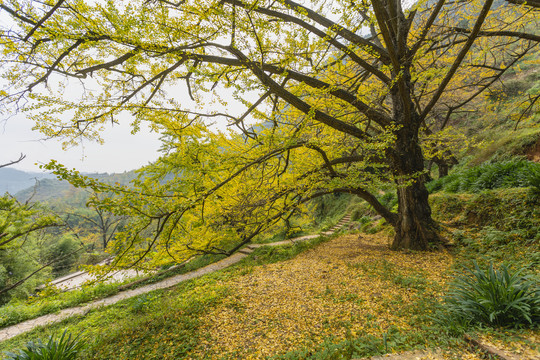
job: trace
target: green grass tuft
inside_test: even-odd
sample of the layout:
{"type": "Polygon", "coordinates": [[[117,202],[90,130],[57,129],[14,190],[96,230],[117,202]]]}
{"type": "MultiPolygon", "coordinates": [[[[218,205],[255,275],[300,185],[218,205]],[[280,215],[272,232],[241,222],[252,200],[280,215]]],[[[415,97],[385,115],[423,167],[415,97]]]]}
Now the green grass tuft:
{"type": "Polygon", "coordinates": [[[21,349],[18,353],[7,352],[5,360],[73,360],[77,358],[77,356],[84,344],[77,339],[72,339],[70,334],[65,330],[59,339],[55,339],[55,337],[51,335],[46,345],[39,340],[36,342],[28,342],[25,349],[21,349]]]}
{"type": "Polygon", "coordinates": [[[506,327],[535,326],[540,319],[540,289],[531,277],[521,275],[522,271],[518,270],[512,273],[504,264],[497,271],[492,264],[485,270],[480,268],[476,262],[473,269],[465,268],[465,272],[458,276],[450,286],[450,291],[445,300],[448,320],[464,323],[483,324],[491,326],[506,327]]]}

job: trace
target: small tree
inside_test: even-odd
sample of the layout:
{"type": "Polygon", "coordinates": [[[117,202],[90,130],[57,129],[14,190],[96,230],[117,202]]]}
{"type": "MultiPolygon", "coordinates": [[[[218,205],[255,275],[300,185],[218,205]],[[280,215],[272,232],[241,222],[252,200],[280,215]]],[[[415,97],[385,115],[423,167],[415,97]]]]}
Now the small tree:
{"type": "Polygon", "coordinates": [[[90,228],[86,232],[90,231],[99,237],[99,242],[103,250],[106,249],[108,245],[114,238],[117,232],[122,229],[123,225],[127,221],[126,216],[116,215],[102,208],[101,205],[104,196],[92,191],[86,204],[86,209],[77,209],[69,211],[67,215],[69,217],[67,218],[74,217],[79,219],[90,228]]]}

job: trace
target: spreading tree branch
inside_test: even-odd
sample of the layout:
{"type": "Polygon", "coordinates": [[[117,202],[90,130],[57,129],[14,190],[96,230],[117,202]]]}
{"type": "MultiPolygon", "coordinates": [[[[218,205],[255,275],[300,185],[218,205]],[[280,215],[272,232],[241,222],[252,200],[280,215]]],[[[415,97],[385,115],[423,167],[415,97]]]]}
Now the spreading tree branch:
{"type": "Polygon", "coordinates": [[[466,43],[463,47],[454,61],[454,62],[439,86],[436,92],[420,116],[420,121],[423,121],[441,97],[448,84],[454,76],[477,37],[486,18],[490,10],[493,0],[486,0],[484,5],[478,16],[475,24],[470,34],[466,43]]]}

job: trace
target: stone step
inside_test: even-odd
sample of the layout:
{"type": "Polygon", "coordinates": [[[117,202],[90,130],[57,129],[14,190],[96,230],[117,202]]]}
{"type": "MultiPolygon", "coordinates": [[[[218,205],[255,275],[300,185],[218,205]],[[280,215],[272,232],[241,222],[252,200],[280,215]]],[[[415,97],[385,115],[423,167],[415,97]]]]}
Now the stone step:
{"type": "Polygon", "coordinates": [[[330,236],[334,234],[341,229],[348,223],[350,222],[350,215],[347,215],[338,222],[338,223],[328,230],[320,233],[320,235],[309,235],[285,240],[273,243],[261,244],[250,244],[246,246],[246,247],[238,251],[244,254],[249,254],[255,249],[264,246],[275,246],[294,243],[297,241],[303,241],[315,238],[321,236],[330,236]],[[249,249],[247,252],[243,251],[249,249]]]}
{"type": "Polygon", "coordinates": [[[294,238],[288,239],[290,241],[294,243],[295,242],[300,241],[304,241],[316,238],[320,236],[321,235],[315,234],[313,235],[306,235],[294,238]]]}
{"type": "Polygon", "coordinates": [[[252,253],[254,250],[248,247],[238,250],[238,252],[244,254],[248,255],[252,253]]]}

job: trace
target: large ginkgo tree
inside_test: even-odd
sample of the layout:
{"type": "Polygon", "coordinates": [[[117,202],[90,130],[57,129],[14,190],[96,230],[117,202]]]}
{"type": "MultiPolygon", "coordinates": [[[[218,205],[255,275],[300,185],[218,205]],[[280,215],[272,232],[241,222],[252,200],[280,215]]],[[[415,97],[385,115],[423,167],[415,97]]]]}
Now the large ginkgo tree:
{"type": "Polygon", "coordinates": [[[446,124],[458,110],[471,106],[524,56],[538,49],[540,14],[538,8],[501,1],[453,1],[347,0],[296,2],[289,0],[183,0],[105,1],[61,0],[57,1],[5,0],[0,4],[2,67],[5,87],[1,94],[4,111],[26,110],[42,133],[75,142],[83,138],[97,139],[105,124],[130,117],[135,131],[143,121],[163,134],[163,157],[147,168],[132,188],[113,187],[94,181],[53,162],[49,167],[76,184],[119,194],[100,203],[107,210],[130,215],[134,222],[114,241],[113,250],[132,261],[146,257],[183,259],[198,251],[231,252],[277,221],[286,220],[311,199],[325,194],[343,192],[357,195],[366,201],[396,229],[392,248],[426,249],[442,240],[432,218],[425,184],[427,159],[435,162],[443,173],[454,160],[446,124]],[[395,183],[398,201],[397,213],[385,208],[375,196],[381,183],[395,183]]]}

